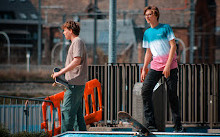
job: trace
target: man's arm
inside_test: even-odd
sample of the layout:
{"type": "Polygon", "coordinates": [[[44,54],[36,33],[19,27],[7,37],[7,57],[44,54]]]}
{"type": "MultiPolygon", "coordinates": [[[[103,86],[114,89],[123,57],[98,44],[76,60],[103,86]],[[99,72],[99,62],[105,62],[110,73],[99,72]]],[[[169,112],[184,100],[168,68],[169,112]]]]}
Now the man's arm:
{"type": "Polygon", "coordinates": [[[176,46],[175,39],[174,39],[170,41],[169,42],[170,46],[171,46],[168,59],[166,63],[165,67],[163,71],[163,73],[166,79],[167,78],[170,76],[170,66],[173,60],[174,54],[175,56],[176,49],[177,47],[176,46]]]}
{"type": "Polygon", "coordinates": [[[81,61],[81,57],[75,57],[71,63],[67,66],[59,71],[60,72],[55,72],[53,75],[53,79],[54,79],[59,76],[66,73],[67,72],[73,69],[77,66],[80,65],[81,61]]]}
{"type": "Polygon", "coordinates": [[[146,76],[146,71],[151,60],[152,56],[152,54],[150,48],[147,48],[147,50],[145,54],[144,63],[144,64],[141,75],[141,82],[143,82],[146,76]]]}

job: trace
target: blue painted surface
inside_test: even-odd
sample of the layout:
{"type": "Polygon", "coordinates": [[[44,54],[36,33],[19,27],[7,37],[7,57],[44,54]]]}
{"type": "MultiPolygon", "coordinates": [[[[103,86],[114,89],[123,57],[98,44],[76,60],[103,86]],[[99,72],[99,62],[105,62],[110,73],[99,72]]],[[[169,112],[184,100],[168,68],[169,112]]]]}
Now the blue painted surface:
{"type": "Polygon", "coordinates": [[[60,137],[135,137],[137,136],[129,135],[108,135],[110,134],[106,135],[94,134],[73,134],[69,133],[71,134],[67,134],[60,137]]]}
{"type": "MultiPolygon", "coordinates": [[[[112,135],[106,134],[108,135],[96,134],[77,134],[70,133],[66,134],[59,137],[139,137],[141,136],[139,135],[136,136],[132,135],[118,135],[116,134],[112,135]]],[[[168,136],[177,137],[214,137],[211,135],[202,135],[204,136],[198,135],[188,135],[190,134],[186,135],[177,135],[171,134],[173,135],[149,135],[146,137],[170,137],[168,136]]],[[[141,137],[145,137],[143,136],[142,136],[141,137]]],[[[216,134],[215,136],[217,136],[216,134]]],[[[219,135],[220,137],[220,134],[219,135]]]]}
{"type": "MultiPolygon", "coordinates": [[[[207,133],[207,131],[209,128],[210,127],[206,127],[202,126],[204,127],[189,127],[185,128],[185,132],[188,133],[207,133]]],[[[173,132],[173,128],[166,128],[165,131],[168,132],[173,132]]]]}
{"type": "Polygon", "coordinates": [[[128,131],[132,132],[132,128],[113,128],[112,131],[119,131],[123,132],[121,131],[126,132],[130,132],[128,131]]]}
{"type": "MultiPolygon", "coordinates": [[[[144,137],[144,135],[139,135],[139,133],[137,132],[118,131],[104,132],[98,132],[92,131],[94,132],[84,131],[69,131],[62,134],[55,136],[58,137],[144,137]]],[[[176,137],[212,137],[216,136],[220,137],[220,133],[210,134],[212,133],[185,133],[187,132],[182,133],[164,132],[153,132],[152,134],[147,136],[148,137],[171,137],[169,136],[176,137]]]]}

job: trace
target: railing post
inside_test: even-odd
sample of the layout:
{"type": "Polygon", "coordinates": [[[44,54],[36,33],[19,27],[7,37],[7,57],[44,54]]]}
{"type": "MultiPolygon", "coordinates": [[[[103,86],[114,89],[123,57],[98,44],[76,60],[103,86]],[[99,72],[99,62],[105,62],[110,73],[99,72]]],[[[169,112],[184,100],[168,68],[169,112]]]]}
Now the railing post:
{"type": "MultiPolygon", "coordinates": [[[[121,111],[120,108],[120,89],[121,83],[119,82],[120,80],[119,81],[120,72],[119,74],[120,68],[120,67],[118,63],[117,62],[116,69],[116,75],[117,79],[116,77],[117,83],[116,81],[117,86],[116,91],[117,89],[116,93],[117,91],[117,105],[115,106],[117,106],[116,110],[118,111],[116,112],[121,111]]],[[[117,117],[117,124],[119,121],[118,115],[117,114],[116,119],[117,117]]]]}
{"type": "Polygon", "coordinates": [[[198,91],[199,87],[198,86],[199,82],[197,81],[199,81],[198,77],[199,79],[198,74],[198,68],[199,68],[196,64],[195,66],[195,101],[194,99],[195,103],[194,105],[195,109],[195,113],[193,114],[195,114],[194,118],[194,122],[197,123],[198,121],[198,103],[199,105],[198,100],[198,91]]]}
{"type": "Polygon", "coordinates": [[[104,72],[105,77],[105,81],[104,96],[104,124],[107,125],[107,114],[108,110],[107,112],[108,107],[108,103],[107,105],[108,101],[107,102],[108,98],[107,96],[108,92],[108,79],[109,81],[108,74],[108,63],[105,63],[105,74],[104,72]]]}
{"type": "Polygon", "coordinates": [[[182,70],[183,74],[182,72],[183,78],[183,83],[182,98],[182,103],[181,101],[182,105],[182,111],[183,109],[182,114],[182,118],[183,122],[186,122],[186,90],[187,92],[186,87],[186,80],[187,82],[186,77],[186,64],[184,64],[182,70]]]}
{"type": "Polygon", "coordinates": [[[54,132],[55,122],[55,114],[56,108],[55,110],[54,104],[52,104],[53,106],[53,117],[52,121],[53,119],[52,126],[52,136],[54,136],[54,132]]]}
{"type": "Polygon", "coordinates": [[[210,110],[208,114],[209,120],[209,124],[211,130],[213,127],[213,103],[214,105],[213,100],[213,95],[210,95],[209,102],[209,103],[210,110]]]}
{"type": "Polygon", "coordinates": [[[113,72],[114,65],[112,62],[111,65],[109,68],[110,68],[109,73],[110,73],[109,76],[110,80],[109,78],[109,90],[110,88],[109,93],[109,102],[110,100],[109,104],[110,110],[109,108],[110,114],[110,120],[112,125],[113,123],[113,98],[114,92],[113,94],[114,90],[114,86],[112,85],[114,85],[113,74],[114,70],[113,72]]]}
{"type": "Polygon", "coordinates": [[[214,119],[212,120],[216,123],[220,121],[217,120],[219,120],[219,116],[218,118],[219,115],[218,112],[219,108],[218,104],[219,100],[218,101],[219,97],[219,89],[218,91],[219,87],[219,83],[218,85],[219,80],[218,78],[219,74],[219,70],[218,68],[219,64],[213,64],[214,71],[213,74],[213,80],[214,78],[213,87],[213,96],[214,94],[213,99],[213,111],[214,115],[213,113],[214,119]]]}
{"type": "Polygon", "coordinates": [[[191,112],[192,103],[192,99],[191,101],[192,97],[192,84],[193,86],[192,81],[192,64],[189,64],[188,67],[188,94],[187,92],[188,98],[187,96],[188,100],[188,106],[187,104],[188,111],[187,118],[188,116],[188,121],[191,122],[191,116],[192,110],[191,112]]]}
{"type": "Polygon", "coordinates": [[[29,111],[28,100],[26,100],[25,105],[24,114],[25,112],[26,120],[26,132],[28,132],[28,125],[29,111]]]}
{"type": "Polygon", "coordinates": [[[200,123],[204,123],[204,113],[203,115],[204,111],[204,77],[205,65],[203,64],[201,65],[200,74],[200,107],[201,105],[200,112],[200,123]]]}

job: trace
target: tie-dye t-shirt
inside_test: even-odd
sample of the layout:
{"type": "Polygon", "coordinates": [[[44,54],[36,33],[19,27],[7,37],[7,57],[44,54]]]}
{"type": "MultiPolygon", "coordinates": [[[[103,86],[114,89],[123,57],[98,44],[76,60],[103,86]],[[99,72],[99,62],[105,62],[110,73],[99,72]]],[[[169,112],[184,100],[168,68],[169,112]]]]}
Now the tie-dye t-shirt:
{"type": "MultiPolygon", "coordinates": [[[[151,52],[153,56],[153,60],[151,62],[151,69],[153,69],[157,71],[163,71],[164,68],[168,59],[171,46],[170,48],[170,46],[169,41],[175,39],[175,37],[171,27],[167,24],[160,24],[154,28],[150,28],[145,31],[143,38],[143,47],[146,48],[150,48],[151,52]]],[[[177,67],[176,52],[170,67],[172,69],[177,68],[177,67]]]]}

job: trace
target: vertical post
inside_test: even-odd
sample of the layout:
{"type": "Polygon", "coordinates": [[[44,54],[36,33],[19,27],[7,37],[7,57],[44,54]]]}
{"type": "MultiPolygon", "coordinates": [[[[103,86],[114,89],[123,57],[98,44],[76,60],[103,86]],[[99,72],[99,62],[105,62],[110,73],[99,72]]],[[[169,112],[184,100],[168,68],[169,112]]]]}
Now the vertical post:
{"type": "MultiPolygon", "coordinates": [[[[64,68],[65,66],[66,52],[66,40],[64,34],[63,35],[63,40],[62,53],[62,64],[64,68]]],[[[66,14],[64,14],[63,17],[63,23],[65,23],[66,19],[66,14]]]]}
{"type": "Polygon", "coordinates": [[[28,50],[26,54],[27,64],[27,72],[30,72],[30,51],[28,50]]]}
{"type": "Polygon", "coordinates": [[[109,52],[108,59],[108,63],[116,63],[117,59],[116,52],[117,54],[116,47],[116,9],[117,11],[116,7],[117,5],[116,0],[110,0],[109,6],[110,4],[109,8],[110,12],[109,10],[109,45],[108,54],[109,52]]]}
{"type": "Polygon", "coordinates": [[[8,36],[5,32],[1,31],[0,30],[0,34],[1,34],[6,38],[7,42],[8,52],[8,56],[7,61],[9,65],[10,63],[10,40],[8,36]]]}
{"type": "Polygon", "coordinates": [[[26,117],[25,121],[26,119],[26,132],[30,131],[28,130],[29,128],[28,127],[29,123],[28,125],[29,115],[29,109],[28,100],[26,100],[25,105],[24,113],[26,117]]]}
{"type": "MultiPolygon", "coordinates": [[[[112,87],[110,85],[112,81],[111,80],[111,71],[113,63],[117,63],[116,54],[117,56],[116,45],[116,9],[117,11],[116,4],[117,6],[116,0],[110,0],[109,7],[109,40],[108,57],[108,87],[108,106],[110,106],[110,92],[114,92],[110,90],[112,90],[112,87]]],[[[108,117],[112,120],[111,117],[111,113],[113,112],[110,112],[111,110],[110,109],[112,108],[108,108],[108,112],[109,110],[110,114],[110,117],[108,117]]],[[[112,123],[112,121],[110,122],[112,123]]]]}
{"type": "MultiPolygon", "coordinates": [[[[144,17],[145,26],[144,27],[146,31],[148,25],[146,19],[144,17]]],[[[148,5],[148,0],[145,0],[145,7],[149,6],[148,5]]],[[[145,53],[146,52],[146,48],[144,48],[145,53]]]]}
{"type": "Polygon", "coordinates": [[[190,19],[191,17],[190,22],[190,64],[192,64],[194,59],[194,49],[193,49],[195,42],[194,40],[195,36],[194,28],[195,26],[195,5],[194,0],[191,0],[190,15],[190,19]]]}
{"type": "Polygon", "coordinates": [[[38,24],[38,65],[41,65],[41,0],[39,0],[39,5],[38,18],[39,18],[38,21],[39,21],[38,24]]]}
{"type": "Polygon", "coordinates": [[[94,7],[94,14],[95,12],[94,19],[94,38],[93,53],[93,64],[97,64],[97,55],[96,51],[97,39],[97,0],[95,0],[94,7]]]}
{"type": "Polygon", "coordinates": [[[105,75],[104,79],[105,83],[105,87],[106,87],[108,88],[104,88],[104,109],[105,107],[104,112],[104,121],[105,125],[107,125],[109,110],[108,106],[109,94],[108,95],[109,91],[109,82],[110,84],[109,79],[110,81],[109,74],[109,68],[110,68],[108,63],[105,63],[105,72],[104,70],[105,74],[103,75],[105,75]]]}
{"type": "MultiPolygon", "coordinates": [[[[145,31],[147,28],[147,23],[144,17],[145,27],[145,31]]],[[[145,7],[149,6],[148,5],[148,0],[145,0],[145,7]]]]}

